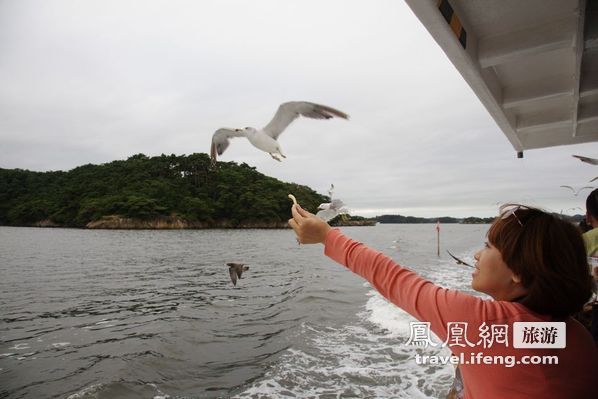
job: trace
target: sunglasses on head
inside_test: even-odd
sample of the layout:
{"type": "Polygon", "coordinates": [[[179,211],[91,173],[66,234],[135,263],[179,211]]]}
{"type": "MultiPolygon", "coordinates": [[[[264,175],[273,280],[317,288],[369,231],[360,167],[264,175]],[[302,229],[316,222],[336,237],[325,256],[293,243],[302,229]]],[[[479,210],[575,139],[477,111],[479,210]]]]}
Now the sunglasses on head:
{"type": "Polygon", "coordinates": [[[503,209],[500,216],[502,220],[506,220],[513,216],[515,217],[515,219],[522,228],[523,224],[517,215],[516,212],[521,209],[530,209],[522,205],[514,205],[503,209]]]}

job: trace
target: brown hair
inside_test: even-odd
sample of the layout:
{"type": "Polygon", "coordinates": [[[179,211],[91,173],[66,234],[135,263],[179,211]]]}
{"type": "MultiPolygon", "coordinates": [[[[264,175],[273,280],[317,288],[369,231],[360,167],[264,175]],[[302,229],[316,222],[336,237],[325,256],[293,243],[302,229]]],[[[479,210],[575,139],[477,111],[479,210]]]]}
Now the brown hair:
{"type": "Polygon", "coordinates": [[[504,261],[511,270],[522,279],[522,284],[529,293],[518,301],[534,312],[559,318],[564,318],[579,312],[592,294],[593,286],[583,240],[577,228],[570,223],[539,209],[513,204],[501,206],[501,214],[493,223],[488,232],[488,239],[500,252],[504,261]]]}
{"type": "Polygon", "coordinates": [[[598,189],[594,189],[588,196],[586,200],[586,209],[588,214],[597,219],[598,219],[598,189]]]}

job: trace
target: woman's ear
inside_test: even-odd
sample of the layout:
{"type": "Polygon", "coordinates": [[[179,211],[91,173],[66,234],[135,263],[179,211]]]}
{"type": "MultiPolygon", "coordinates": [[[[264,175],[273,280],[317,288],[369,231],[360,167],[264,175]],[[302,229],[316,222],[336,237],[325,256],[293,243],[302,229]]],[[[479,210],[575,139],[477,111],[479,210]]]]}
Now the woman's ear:
{"type": "Polygon", "coordinates": [[[512,275],[512,280],[513,282],[518,284],[521,283],[522,280],[520,276],[515,274],[514,272],[512,275]]]}

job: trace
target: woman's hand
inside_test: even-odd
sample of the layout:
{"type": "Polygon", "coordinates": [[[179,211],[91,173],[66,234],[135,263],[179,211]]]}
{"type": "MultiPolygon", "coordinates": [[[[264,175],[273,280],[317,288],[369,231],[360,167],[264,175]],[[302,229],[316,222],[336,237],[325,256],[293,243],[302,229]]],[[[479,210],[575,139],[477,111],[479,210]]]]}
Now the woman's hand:
{"type": "Polygon", "coordinates": [[[291,209],[293,218],[289,219],[288,224],[296,233],[298,242],[302,244],[324,243],[327,234],[331,227],[324,221],[318,217],[304,210],[298,205],[293,205],[291,209]]]}

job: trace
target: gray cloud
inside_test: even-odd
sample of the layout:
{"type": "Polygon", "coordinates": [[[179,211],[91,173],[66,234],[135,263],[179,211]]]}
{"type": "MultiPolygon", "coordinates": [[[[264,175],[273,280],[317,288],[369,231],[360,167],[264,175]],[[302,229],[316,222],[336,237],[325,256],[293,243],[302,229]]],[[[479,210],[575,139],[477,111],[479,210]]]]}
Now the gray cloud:
{"type": "Polygon", "coordinates": [[[212,133],[219,127],[264,126],[282,101],[305,100],[330,105],[351,114],[350,122],[298,120],[279,139],[288,157],[281,165],[240,138],[236,139],[221,159],[247,163],[281,180],[305,184],[325,194],[333,182],[337,193],[356,214],[400,213],[422,216],[490,216],[496,212],[498,201],[521,201],[558,211],[584,205],[582,199],[559,187],[562,183],[580,187],[598,174],[598,169],[570,158],[572,153],[597,156],[598,143],[527,151],[523,160],[516,159],[514,150],[462,78],[403,2],[326,1],[283,2],[272,0],[240,1],[50,1],[4,0],[0,8],[0,167],[39,170],[67,170],[82,164],[108,162],[142,152],[146,154],[208,152],[212,133]]]}

